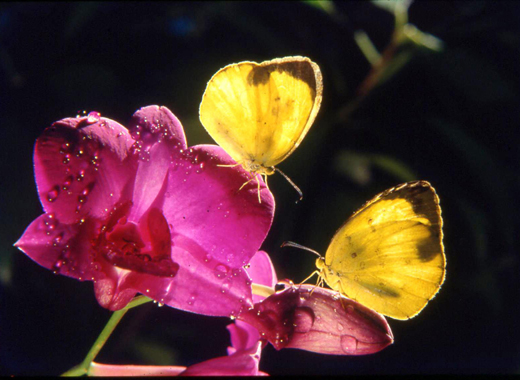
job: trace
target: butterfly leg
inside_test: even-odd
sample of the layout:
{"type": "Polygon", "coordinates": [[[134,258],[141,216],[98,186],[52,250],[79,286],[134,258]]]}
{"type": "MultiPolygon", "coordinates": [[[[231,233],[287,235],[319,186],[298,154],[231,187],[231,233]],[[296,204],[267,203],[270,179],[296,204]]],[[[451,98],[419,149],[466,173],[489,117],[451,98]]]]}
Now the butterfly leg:
{"type": "Polygon", "coordinates": [[[251,178],[247,181],[241,185],[241,186],[237,191],[237,192],[239,191],[245,186],[252,181],[256,179],[257,181],[258,187],[258,197],[259,203],[261,203],[260,190],[260,184],[257,178],[256,178],[256,174],[250,173],[251,174],[251,178]]]}
{"type": "Polygon", "coordinates": [[[321,284],[323,280],[322,281],[321,276],[319,276],[320,272],[319,270],[315,270],[305,279],[298,285],[300,285],[304,283],[317,274],[319,277],[319,278],[318,282],[321,284]]]}
{"type": "MultiPolygon", "coordinates": [[[[340,301],[340,303],[343,309],[346,310],[346,306],[348,306],[343,302],[345,301],[344,299],[346,296],[346,294],[341,291],[337,290],[339,291],[336,291],[338,297],[340,301]],[[345,295],[345,297],[341,296],[344,295],[345,295]]],[[[339,281],[338,280],[336,288],[344,290],[343,289],[341,286],[341,282],[339,281]]]]}
{"type": "Polygon", "coordinates": [[[320,271],[318,270],[313,271],[308,277],[301,282],[298,286],[301,287],[301,285],[307,281],[313,276],[317,274],[318,276],[318,280],[316,284],[312,290],[311,289],[310,295],[312,295],[312,294],[316,288],[321,286],[323,282],[323,280],[321,276],[320,275],[320,271]]]}
{"type": "Polygon", "coordinates": [[[237,192],[239,191],[245,186],[253,180],[255,179],[254,177],[250,179],[241,185],[241,186],[237,191],[237,192]]]}

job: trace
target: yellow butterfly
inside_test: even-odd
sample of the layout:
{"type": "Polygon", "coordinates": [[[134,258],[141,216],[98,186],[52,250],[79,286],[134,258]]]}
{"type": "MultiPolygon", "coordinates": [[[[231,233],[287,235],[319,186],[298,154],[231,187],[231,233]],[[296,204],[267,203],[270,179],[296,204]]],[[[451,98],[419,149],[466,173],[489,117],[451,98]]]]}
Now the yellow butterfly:
{"type": "MultiPolygon", "coordinates": [[[[435,295],[444,281],[446,261],[444,253],[441,211],[438,197],[433,187],[427,181],[416,181],[399,185],[383,192],[368,202],[350,217],[334,236],[327,250],[324,258],[320,256],[316,262],[320,278],[320,282],[324,280],[331,288],[380,313],[396,319],[409,319],[418,314],[435,295]]],[[[305,248],[288,241],[285,245],[305,248]]]]}
{"type": "Polygon", "coordinates": [[[298,147],[310,128],[318,112],[322,97],[322,78],[319,66],[306,57],[295,56],[275,59],[259,63],[247,61],[229,65],[218,71],[209,81],[203,96],[199,111],[201,123],[212,137],[236,162],[253,175],[252,179],[259,175],[263,176],[267,184],[267,176],[277,171],[284,175],[275,166],[286,158],[298,147]]]}

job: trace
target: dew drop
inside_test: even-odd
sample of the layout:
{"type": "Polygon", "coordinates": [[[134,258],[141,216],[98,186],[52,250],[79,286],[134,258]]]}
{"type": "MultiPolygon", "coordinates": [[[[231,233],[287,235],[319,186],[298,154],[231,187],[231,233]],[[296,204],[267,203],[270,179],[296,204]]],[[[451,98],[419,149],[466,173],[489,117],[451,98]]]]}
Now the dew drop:
{"type": "Polygon", "coordinates": [[[92,187],[91,185],[93,184],[89,184],[89,186],[87,186],[84,190],[83,188],[82,195],[87,196],[90,192],[92,187]]]}
{"type": "Polygon", "coordinates": [[[293,324],[296,325],[295,330],[296,332],[305,333],[309,332],[313,325],[315,320],[315,316],[314,312],[311,308],[305,307],[297,307],[294,313],[294,317],[293,324]]]}
{"type": "Polygon", "coordinates": [[[53,245],[55,247],[60,244],[63,238],[64,233],[61,233],[59,234],[54,238],[53,245]]]}
{"type": "Polygon", "coordinates": [[[81,182],[84,178],[85,174],[85,170],[80,170],[78,173],[77,178],[76,178],[78,182],[81,182]]]}
{"type": "Polygon", "coordinates": [[[87,115],[87,123],[91,124],[95,123],[99,121],[101,117],[101,115],[99,112],[93,111],[87,115]]]}
{"type": "Polygon", "coordinates": [[[228,267],[222,264],[220,264],[215,267],[215,276],[218,278],[222,278],[226,276],[228,271],[228,267]]]}
{"type": "Polygon", "coordinates": [[[56,185],[47,193],[47,200],[50,202],[54,202],[58,198],[60,190],[60,186],[56,185]]]}
{"type": "Polygon", "coordinates": [[[228,292],[231,286],[231,283],[229,281],[225,281],[221,286],[221,293],[223,293],[223,294],[228,292]]]}
{"type": "Polygon", "coordinates": [[[68,190],[74,180],[74,177],[71,175],[67,177],[64,182],[62,188],[64,191],[68,190]]]}
{"type": "Polygon", "coordinates": [[[340,344],[343,351],[347,354],[355,354],[357,351],[358,342],[357,339],[351,336],[347,335],[342,335],[340,338],[340,344]]]}
{"type": "Polygon", "coordinates": [[[338,331],[343,331],[344,329],[343,325],[340,323],[338,323],[337,326],[338,331]]]}
{"type": "Polygon", "coordinates": [[[70,148],[70,143],[63,143],[61,147],[59,152],[62,154],[66,154],[64,153],[69,152],[70,148]]]}
{"type": "Polygon", "coordinates": [[[189,306],[193,305],[196,299],[196,298],[193,294],[192,297],[191,295],[187,301],[188,305],[191,305],[189,306]]]}

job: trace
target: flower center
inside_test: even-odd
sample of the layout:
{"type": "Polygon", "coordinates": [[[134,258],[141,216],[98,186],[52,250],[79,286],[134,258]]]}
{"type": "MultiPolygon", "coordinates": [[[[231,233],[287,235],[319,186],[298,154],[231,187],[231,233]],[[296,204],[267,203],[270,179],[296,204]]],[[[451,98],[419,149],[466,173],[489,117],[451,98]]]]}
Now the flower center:
{"type": "Polygon", "coordinates": [[[130,201],[117,208],[110,219],[107,225],[103,227],[94,248],[103,255],[105,259],[115,266],[142,273],[165,277],[174,277],[179,269],[179,265],[171,260],[171,236],[168,224],[161,211],[157,208],[152,208],[144,214],[139,223],[128,222],[126,217],[131,206],[130,201]]]}

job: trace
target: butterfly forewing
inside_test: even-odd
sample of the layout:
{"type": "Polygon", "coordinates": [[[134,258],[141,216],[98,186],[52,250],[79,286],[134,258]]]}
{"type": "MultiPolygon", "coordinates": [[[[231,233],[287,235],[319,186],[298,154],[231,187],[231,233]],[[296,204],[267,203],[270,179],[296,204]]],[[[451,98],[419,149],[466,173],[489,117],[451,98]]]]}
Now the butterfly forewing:
{"type": "Polygon", "coordinates": [[[200,118],[203,125],[216,142],[238,162],[249,160],[265,167],[274,166],[287,157],[299,144],[307,132],[315,118],[321,102],[322,85],[321,74],[317,65],[305,57],[287,57],[258,64],[254,62],[244,62],[227,66],[215,74],[208,84],[200,108],[200,118]]]}
{"type": "Polygon", "coordinates": [[[324,270],[324,278],[330,286],[363,304],[381,313],[397,319],[407,319],[417,314],[437,292],[444,280],[445,268],[445,260],[442,241],[442,222],[438,197],[427,181],[416,181],[397,186],[380,194],[366,204],[351,217],[336,233],[326,253],[325,262],[329,270],[324,270]]]}

